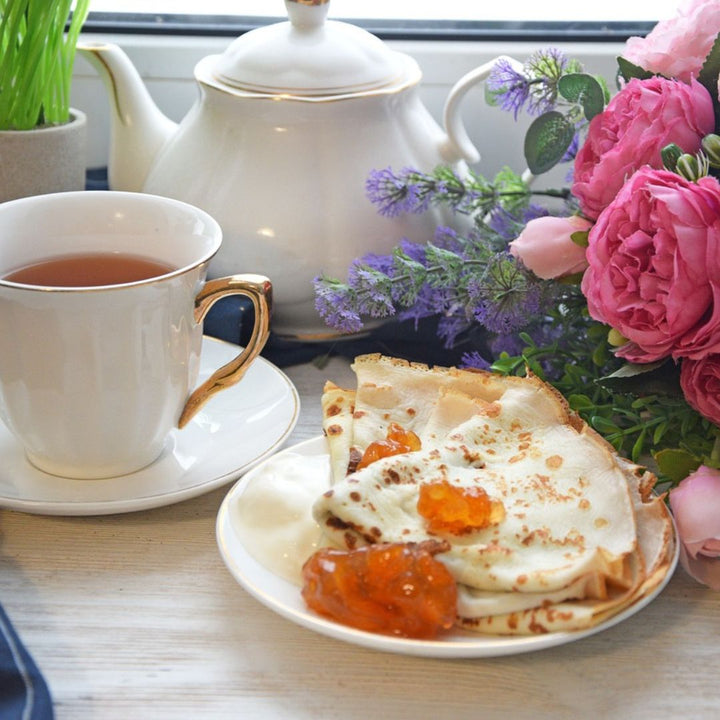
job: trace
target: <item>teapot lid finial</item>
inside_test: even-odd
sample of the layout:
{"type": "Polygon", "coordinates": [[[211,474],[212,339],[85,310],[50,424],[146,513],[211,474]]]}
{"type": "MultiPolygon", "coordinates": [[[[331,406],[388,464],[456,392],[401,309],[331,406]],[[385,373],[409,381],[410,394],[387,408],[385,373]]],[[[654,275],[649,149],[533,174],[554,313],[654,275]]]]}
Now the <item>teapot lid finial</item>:
{"type": "Polygon", "coordinates": [[[360,27],[344,22],[326,20],[330,0],[284,0],[289,20],[255,29],[237,38],[218,59],[212,72],[221,83],[237,88],[254,92],[303,96],[319,96],[361,92],[386,86],[402,77],[407,66],[401,53],[394,52],[378,38],[360,27]]]}

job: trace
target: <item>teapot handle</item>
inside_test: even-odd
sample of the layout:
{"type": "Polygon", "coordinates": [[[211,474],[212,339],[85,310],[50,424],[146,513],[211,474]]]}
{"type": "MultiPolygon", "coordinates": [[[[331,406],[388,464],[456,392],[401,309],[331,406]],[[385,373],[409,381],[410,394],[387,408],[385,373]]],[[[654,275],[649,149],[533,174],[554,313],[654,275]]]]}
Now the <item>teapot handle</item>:
{"type": "Polygon", "coordinates": [[[455,162],[462,159],[471,164],[477,163],[480,159],[480,153],[468,136],[460,111],[462,101],[470,89],[487,79],[491,71],[498,61],[506,59],[518,72],[522,72],[522,63],[508,56],[499,56],[494,59],[472,70],[459,79],[449,93],[444,108],[443,119],[446,137],[441,149],[442,156],[449,162],[455,162]]]}

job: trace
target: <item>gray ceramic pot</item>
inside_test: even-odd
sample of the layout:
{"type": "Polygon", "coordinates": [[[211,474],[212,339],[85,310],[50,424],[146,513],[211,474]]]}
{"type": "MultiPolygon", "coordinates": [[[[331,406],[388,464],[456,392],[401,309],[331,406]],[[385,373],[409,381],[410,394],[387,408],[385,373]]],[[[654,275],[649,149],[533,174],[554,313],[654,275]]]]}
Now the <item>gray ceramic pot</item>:
{"type": "Polygon", "coordinates": [[[79,110],[71,109],[71,119],[67,124],[20,131],[0,131],[0,202],[27,196],[84,189],[86,166],[86,115],[79,110]]]}

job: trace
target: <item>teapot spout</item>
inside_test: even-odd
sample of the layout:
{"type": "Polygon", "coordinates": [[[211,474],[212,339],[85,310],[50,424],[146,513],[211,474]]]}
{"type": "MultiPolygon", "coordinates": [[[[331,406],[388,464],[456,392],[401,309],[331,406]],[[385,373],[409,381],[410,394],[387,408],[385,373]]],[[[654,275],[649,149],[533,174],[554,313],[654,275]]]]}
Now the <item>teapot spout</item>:
{"type": "Polygon", "coordinates": [[[141,191],[159,150],[176,131],[177,125],[163,114],[155,104],[136,69],[124,51],[118,45],[101,43],[79,43],[77,49],[97,71],[103,81],[109,96],[111,121],[108,167],[109,187],[114,190],[141,191]]]}

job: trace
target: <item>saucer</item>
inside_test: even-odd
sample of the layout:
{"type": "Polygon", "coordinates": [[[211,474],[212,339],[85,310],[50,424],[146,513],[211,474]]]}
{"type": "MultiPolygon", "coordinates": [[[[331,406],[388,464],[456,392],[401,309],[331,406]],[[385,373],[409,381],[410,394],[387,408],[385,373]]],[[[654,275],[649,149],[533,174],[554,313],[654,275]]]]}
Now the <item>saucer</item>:
{"type": "MultiPolygon", "coordinates": [[[[214,396],[183,430],[173,430],[160,457],[152,464],[132,474],[106,479],[79,480],[59,477],[44,473],[29,463],[20,444],[4,425],[0,422],[0,507],[38,514],[57,515],[98,515],[122,513],[164,506],[200,495],[235,480],[251,467],[276,451],[293,429],[298,417],[300,404],[296,389],[284,373],[263,358],[257,358],[239,383],[214,396]]],[[[205,336],[203,340],[199,384],[217,368],[237,355],[237,346],[205,336]]]]}

